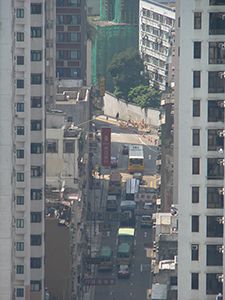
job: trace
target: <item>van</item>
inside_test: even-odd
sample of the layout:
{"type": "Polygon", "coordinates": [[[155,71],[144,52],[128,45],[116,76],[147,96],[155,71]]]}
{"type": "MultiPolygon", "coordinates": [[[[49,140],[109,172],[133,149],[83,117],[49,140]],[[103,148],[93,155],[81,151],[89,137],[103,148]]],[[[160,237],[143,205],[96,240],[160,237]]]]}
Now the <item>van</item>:
{"type": "Polygon", "coordinates": [[[106,200],[106,211],[117,211],[117,200],[115,195],[109,195],[106,200]]]}
{"type": "Polygon", "coordinates": [[[152,227],[152,217],[149,215],[143,215],[141,218],[141,227],[152,227]]]}

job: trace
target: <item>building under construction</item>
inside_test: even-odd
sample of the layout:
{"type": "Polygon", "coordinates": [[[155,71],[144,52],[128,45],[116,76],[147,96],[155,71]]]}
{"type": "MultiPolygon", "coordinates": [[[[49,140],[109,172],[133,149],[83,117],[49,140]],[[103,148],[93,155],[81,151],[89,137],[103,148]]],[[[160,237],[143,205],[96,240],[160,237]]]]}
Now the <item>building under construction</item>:
{"type": "Polygon", "coordinates": [[[105,89],[112,92],[114,89],[111,75],[107,71],[107,67],[114,55],[124,51],[129,47],[133,47],[138,51],[138,29],[139,7],[139,0],[100,0],[100,18],[92,21],[98,33],[95,36],[92,48],[92,64],[91,77],[92,85],[96,86],[99,85],[99,80],[100,76],[105,76],[105,89]]]}

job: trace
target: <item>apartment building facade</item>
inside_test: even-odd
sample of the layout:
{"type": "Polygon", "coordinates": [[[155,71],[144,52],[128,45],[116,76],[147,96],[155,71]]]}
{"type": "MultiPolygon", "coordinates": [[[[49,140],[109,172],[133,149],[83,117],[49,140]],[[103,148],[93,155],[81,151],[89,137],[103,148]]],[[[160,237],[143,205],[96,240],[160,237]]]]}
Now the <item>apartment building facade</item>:
{"type": "Polygon", "coordinates": [[[173,35],[173,31],[175,16],[175,12],[173,8],[163,4],[158,3],[154,1],[148,0],[141,0],[139,10],[140,10],[139,21],[139,50],[142,57],[144,61],[145,68],[145,72],[148,74],[150,87],[155,88],[161,90],[165,90],[167,85],[168,77],[168,58],[170,54],[174,37],[173,35]]]}
{"type": "Polygon", "coordinates": [[[0,17],[1,21],[0,36],[0,54],[1,76],[0,85],[1,89],[0,110],[1,143],[0,148],[1,165],[0,180],[1,189],[0,198],[1,207],[0,234],[1,240],[0,247],[1,259],[0,282],[0,298],[4,300],[13,299],[44,299],[44,267],[45,261],[44,246],[44,222],[45,157],[44,152],[45,130],[45,62],[44,58],[45,50],[45,0],[25,1],[21,0],[9,1],[0,0],[0,17]]]}
{"type": "Polygon", "coordinates": [[[216,299],[216,295],[223,292],[224,285],[223,281],[224,265],[223,251],[224,239],[224,136],[224,96],[225,32],[225,0],[178,0],[176,8],[176,53],[177,59],[175,67],[175,84],[174,141],[174,203],[178,203],[179,213],[178,252],[178,299],[203,299],[208,300],[216,299]]]}
{"type": "Polygon", "coordinates": [[[75,81],[79,80],[83,80],[83,85],[86,85],[86,50],[87,36],[86,31],[87,15],[86,0],[57,0],[56,3],[56,74],[58,80],[63,79],[71,79],[75,81]]]}

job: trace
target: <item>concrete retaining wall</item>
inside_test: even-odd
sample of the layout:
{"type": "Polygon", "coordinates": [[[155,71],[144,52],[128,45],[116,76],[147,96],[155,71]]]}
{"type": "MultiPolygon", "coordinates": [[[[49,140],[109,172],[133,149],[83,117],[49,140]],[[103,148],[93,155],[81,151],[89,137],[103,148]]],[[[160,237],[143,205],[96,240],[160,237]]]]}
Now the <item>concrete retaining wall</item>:
{"type": "Polygon", "coordinates": [[[149,108],[146,111],[135,104],[133,104],[123,101],[125,100],[118,99],[112,94],[108,92],[106,92],[104,98],[103,97],[104,104],[103,111],[104,109],[104,114],[115,118],[117,112],[119,112],[119,119],[127,121],[129,116],[131,116],[131,120],[137,121],[138,122],[144,119],[145,123],[149,125],[158,126],[160,125],[159,118],[159,109],[149,108]]]}

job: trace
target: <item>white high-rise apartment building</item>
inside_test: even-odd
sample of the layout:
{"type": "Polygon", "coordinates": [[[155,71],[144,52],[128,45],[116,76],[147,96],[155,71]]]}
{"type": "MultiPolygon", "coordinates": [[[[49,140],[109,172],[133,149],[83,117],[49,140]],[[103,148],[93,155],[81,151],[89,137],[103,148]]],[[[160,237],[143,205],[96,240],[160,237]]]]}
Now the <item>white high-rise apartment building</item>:
{"type": "Polygon", "coordinates": [[[223,257],[224,233],[223,217],[224,213],[224,198],[223,194],[224,184],[224,131],[224,113],[225,101],[224,88],[225,78],[223,77],[225,69],[225,0],[178,0],[176,4],[176,49],[177,61],[175,77],[175,112],[174,153],[174,203],[178,203],[179,211],[178,250],[178,299],[187,300],[199,299],[214,300],[219,293],[223,293],[223,285],[224,261],[223,257]]]}
{"type": "Polygon", "coordinates": [[[21,299],[44,299],[44,266],[45,262],[44,253],[44,217],[45,162],[44,148],[45,134],[45,5],[44,0],[0,0],[0,137],[0,209],[1,213],[0,224],[0,300],[21,299]]]}

